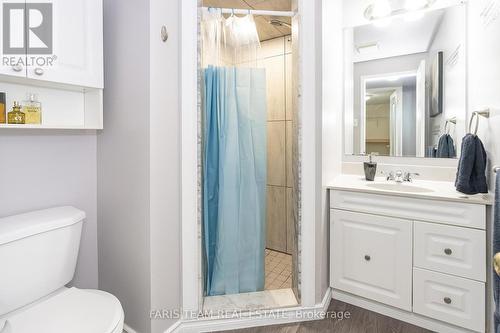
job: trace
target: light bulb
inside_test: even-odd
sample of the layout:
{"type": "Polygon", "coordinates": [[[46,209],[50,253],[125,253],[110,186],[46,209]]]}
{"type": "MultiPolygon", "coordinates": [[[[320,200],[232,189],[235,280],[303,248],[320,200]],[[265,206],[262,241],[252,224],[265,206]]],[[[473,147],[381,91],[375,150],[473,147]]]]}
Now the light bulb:
{"type": "Polygon", "coordinates": [[[428,0],[406,0],[405,3],[405,9],[409,11],[412,11],[422,9],[428,5],[428,0]]]}
{"type": "Polygon", "coordinates": [[[390,4],[388,0],[376,0],[373,5],[372,14],[373,18],[380,18],[389,16],[392,12],[392,9],[390,4]]]}

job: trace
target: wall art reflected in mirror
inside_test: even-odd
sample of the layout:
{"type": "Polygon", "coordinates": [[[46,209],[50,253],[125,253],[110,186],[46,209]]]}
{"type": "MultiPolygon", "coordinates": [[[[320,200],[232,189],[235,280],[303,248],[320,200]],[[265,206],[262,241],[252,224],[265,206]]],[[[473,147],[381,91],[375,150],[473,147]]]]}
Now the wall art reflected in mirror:
{"type": "Polygon", "coordinates": [[[460,155],[461,138],[465,135],[466,103],[466,5],[457,5],[450,7],[419,12],[418,16],[399,15],[377,20],[367,25],[346,28],[344,32],[345,61],[345,153],[349,155],[365,155],[373,153],[383,156],[405,157],[456,158],[460,155]]]}

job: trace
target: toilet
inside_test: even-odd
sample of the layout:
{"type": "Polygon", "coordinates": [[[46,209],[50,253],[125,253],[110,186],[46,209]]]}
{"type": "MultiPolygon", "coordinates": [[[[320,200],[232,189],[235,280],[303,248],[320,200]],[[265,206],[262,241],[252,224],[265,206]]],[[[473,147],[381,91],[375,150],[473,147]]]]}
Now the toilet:
{"type": "Polygon", "coordinates": [[[86,290],[65,286],[73,279],[78,255],[81,234],[85,213],[73,207],[58,207],[0,219],[0,333],[121,333],[123,329],[124,315],[121,304],[115,296],[99,290],[86,290]]]}

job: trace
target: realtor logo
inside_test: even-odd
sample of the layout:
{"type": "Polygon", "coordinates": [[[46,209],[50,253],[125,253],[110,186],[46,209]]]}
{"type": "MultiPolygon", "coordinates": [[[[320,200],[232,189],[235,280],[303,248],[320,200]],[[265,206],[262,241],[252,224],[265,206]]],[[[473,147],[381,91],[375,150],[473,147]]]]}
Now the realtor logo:
{"type": "Polygon", "coordinates": [[[3,53],[8,55],[31,54],[41,55],[52,54],[53,50],[53,5],[50,3],[3,3],[3,53]]]}

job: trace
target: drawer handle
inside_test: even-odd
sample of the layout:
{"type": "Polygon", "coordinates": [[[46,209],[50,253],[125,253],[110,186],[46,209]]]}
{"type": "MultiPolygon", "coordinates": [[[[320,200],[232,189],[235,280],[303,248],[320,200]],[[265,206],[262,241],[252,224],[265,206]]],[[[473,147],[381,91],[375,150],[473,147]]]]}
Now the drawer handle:
{"type": "Polygon", "coordinates": [[[450,248],[446,248],[444,251],[445,254],[447,255],[451,255],[453,253],[451,249],[450,248]]]}
{"type": "Polygon", "coordinates": [[[444,303],[449,304],[453,303],[452,302],[451,298],[447,297],[444,298],[444,303]]]}
{"type": "Polygon", "coordinates": [[[371,260],[371,256],[369,255],[365,255],[364,258],[366,261],[370,261],[371,260]]]}

